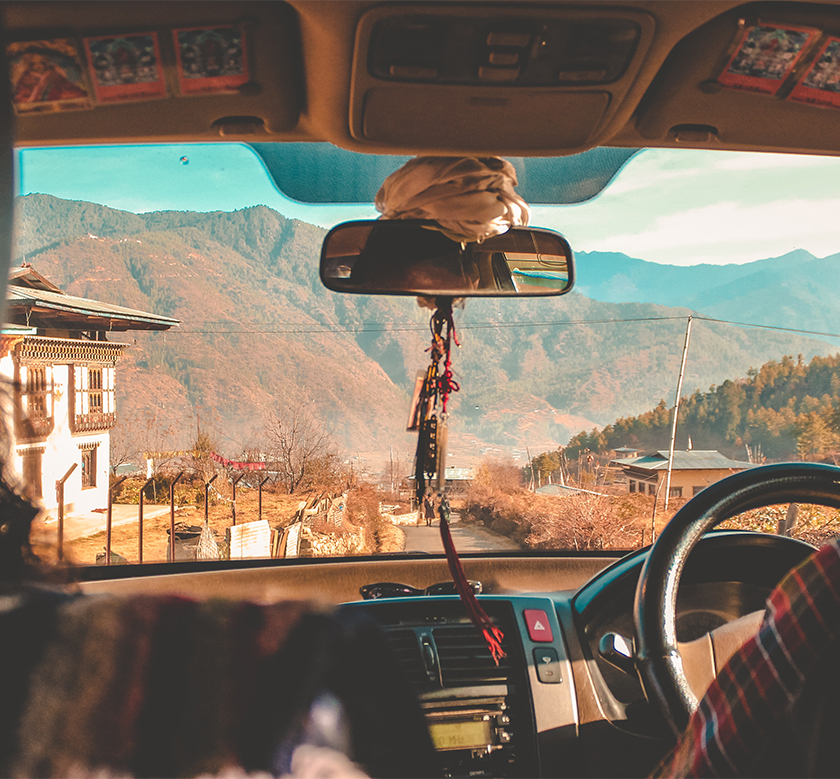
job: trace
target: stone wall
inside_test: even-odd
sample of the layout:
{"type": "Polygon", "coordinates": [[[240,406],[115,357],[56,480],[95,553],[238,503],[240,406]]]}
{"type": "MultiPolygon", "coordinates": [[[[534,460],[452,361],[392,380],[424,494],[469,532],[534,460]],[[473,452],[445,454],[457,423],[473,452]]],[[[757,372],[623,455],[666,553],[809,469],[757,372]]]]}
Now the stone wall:
{"type": "Polygon", "coordinates": [[[411,512],[400,514],[382,513],[383,518],[395,525],[417,525],[421,523],[419,516],[419,512],[415,510],[411,512]]]}
{"type": "Polygon", "coordinates": [[[303,529],[302,540],[302,547],[308,545],[312,556],[321,557],[354,555],[367,553],[363,528],[353,528],[346,523],[337,533],[321,533],[307,527],[303,529]]]}

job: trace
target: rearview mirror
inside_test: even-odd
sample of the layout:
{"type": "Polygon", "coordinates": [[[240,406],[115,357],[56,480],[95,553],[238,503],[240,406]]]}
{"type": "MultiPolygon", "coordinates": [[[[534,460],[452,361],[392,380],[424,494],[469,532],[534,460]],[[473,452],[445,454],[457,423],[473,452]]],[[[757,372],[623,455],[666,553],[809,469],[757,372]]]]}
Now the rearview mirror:
{"type": "Polygon", "coordinates": [[[540,296],[564,294],[572,288],[574,279],[572,250],[563,236],[550,230],[516,227],[478,243],[461,243],[446,237],[434,223],[417,220],[348,221],[332,229],[325,238],[321,252],[320,275],[323,283],[329,290],[355,293],[458,297],[473,296],[540,296]]]}

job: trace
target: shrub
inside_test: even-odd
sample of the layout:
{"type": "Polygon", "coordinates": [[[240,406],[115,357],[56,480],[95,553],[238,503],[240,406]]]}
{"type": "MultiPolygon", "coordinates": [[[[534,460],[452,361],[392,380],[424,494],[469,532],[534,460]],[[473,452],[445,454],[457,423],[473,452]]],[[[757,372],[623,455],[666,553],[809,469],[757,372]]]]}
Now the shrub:
{"type": "Polygon", "coordinates": [[[520,488],[510,492],[477,482],[469,490],[465,500],[464,515],[467,520],[481,522],[491,530],[506,536],[526,547],[537,549],[566,549],[589,550],[626,549],[640,546],[652,509],[652,497],[631,495],[604,496],[581,493],[562,497],[544,496],[528,492],[520,488]]]}

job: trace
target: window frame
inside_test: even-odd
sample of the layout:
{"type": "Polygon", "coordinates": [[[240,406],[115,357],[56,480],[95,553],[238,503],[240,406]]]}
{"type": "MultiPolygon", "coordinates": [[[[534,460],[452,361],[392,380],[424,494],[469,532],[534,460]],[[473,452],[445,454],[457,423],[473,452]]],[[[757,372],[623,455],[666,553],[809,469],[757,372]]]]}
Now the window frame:
{"type": "Polygon", "coordinates": [[[80,460],[81,472],[81,486],[83,490],[91,489],[95,489],[97,485],[97,454],[98,444],[84,444],[79,446],[81,458],[80,460]]]}

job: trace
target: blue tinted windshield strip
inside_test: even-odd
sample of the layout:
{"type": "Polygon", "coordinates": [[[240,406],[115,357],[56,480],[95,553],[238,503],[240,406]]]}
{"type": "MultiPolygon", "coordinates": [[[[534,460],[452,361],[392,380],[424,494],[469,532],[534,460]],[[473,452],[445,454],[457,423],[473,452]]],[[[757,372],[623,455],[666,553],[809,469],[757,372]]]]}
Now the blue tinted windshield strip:
{"type": "MultiPolygon", "coordinates": [[[[327,143],[255,143],[250,145],[262,160],[274,183],[285,196],[304,203],[371,203],[385,178],[404,164],[410,157],[364,154],[345,150],[327,143]]],[[[583,202],[596,196],[607,186],[626,163],[639,149],[599,147],[579,154],[563,157],[508,157],[516,169],[519,181],[517,191],[530,204],[570,205],[583,202]]]]}

